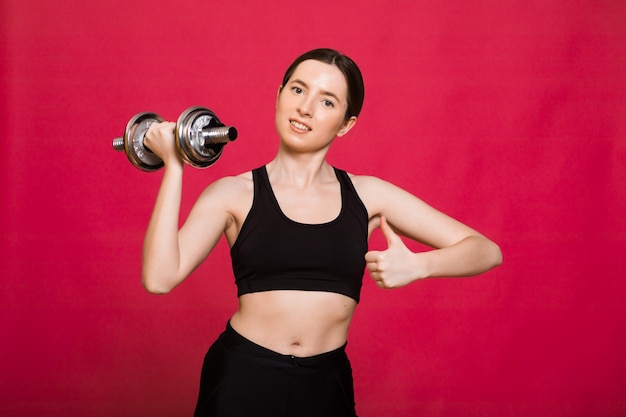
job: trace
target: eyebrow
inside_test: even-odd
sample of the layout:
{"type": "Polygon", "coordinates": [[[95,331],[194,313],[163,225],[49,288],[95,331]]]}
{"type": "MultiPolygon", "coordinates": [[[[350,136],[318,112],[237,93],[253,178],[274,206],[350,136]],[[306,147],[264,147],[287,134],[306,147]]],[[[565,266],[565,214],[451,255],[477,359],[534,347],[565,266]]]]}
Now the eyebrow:
{"type": "MultiPolygon", "coordinates": [[[[341,101],[336,94],[333,93],[329,91],[322,91],[322,94],[325,95],[329,96],[333,98],[339,103],[341,103],[341,101]]],[[[309,88],[308,84],[307,84],[303,81],[299,79],[295,79],[290,82],[298,84],[304,87],[305,88],[309,88]]]]}

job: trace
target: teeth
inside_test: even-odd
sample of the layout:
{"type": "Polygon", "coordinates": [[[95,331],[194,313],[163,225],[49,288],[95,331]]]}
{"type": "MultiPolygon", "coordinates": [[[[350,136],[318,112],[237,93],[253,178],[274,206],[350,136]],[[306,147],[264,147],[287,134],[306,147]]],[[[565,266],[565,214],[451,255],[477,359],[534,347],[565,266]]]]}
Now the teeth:
{"type": "Polygon", "coordinates": [[[311,130],[305,125],[295,121],[291,121],[291,124],[298,129],[307,131],[311,130]]]}

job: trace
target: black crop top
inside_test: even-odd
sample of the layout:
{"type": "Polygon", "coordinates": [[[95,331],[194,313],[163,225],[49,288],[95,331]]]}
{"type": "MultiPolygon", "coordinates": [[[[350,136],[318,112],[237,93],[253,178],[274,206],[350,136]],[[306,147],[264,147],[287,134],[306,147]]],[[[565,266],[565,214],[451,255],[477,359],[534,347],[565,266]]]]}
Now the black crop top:
{"type": "Polygon", "coordinates": [[[281,210],[271,187],[265,166],[252,171],[254,184],[254,197],[252,206],[245,220],[238,237],[231,249],[232,264],[239,296],[248,293],[275,290],[301,290],[335,292],[348,296],[359,302],[365,263],[364,257],[367,250],[368,220],[367,210],[357,194],[347,172],[334,168],[341,189],[342,207],[339,215],[331,222],[319,224],[304,224],[290,220],[281,210]]]}

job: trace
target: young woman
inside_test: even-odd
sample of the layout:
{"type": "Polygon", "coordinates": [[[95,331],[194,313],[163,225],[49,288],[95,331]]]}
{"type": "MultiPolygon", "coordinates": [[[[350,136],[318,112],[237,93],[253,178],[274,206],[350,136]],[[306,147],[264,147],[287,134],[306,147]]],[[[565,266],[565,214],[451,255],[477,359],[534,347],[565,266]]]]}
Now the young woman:
{"type": "Polygon", "coordinates": [[[352,175],[329,165],[325,158],[334,139],[347,133],[355,124],[363,103],[364,89],[360,70],[350,58],[331,49],[317,49],[301,55],[288,69],[278,91],[276,106],[276,129],[281,142],[276,157],[266,165],[235,177],[222,178],[209,185],[198,199],[180,231],[178,225],[184,166],[175,149],[173,122],[153,124],[145,137],[146,145],[164,160],[165,171],[145,240],[143,258],[143,282],[148,292],[167,293],[183,281],[207,257],[223,233],[231,248],[232,263],[238,289],[239,307],[205,357],[195,416],[356,416],[351,367],[345,352],[349,325],[358,302],[365,267],[380,288],[398,288],[422,278],[476,275],[502,263],[498,246],[476,231],[439,212],[406,191],[373,176],[352,175]],[[373,230],[380,227],[389,244],[388,250],[368,252],[368,238],[373,230]],[[399,234],[433,247],[427,252],[414,253],[405,246],[399,234]]]}

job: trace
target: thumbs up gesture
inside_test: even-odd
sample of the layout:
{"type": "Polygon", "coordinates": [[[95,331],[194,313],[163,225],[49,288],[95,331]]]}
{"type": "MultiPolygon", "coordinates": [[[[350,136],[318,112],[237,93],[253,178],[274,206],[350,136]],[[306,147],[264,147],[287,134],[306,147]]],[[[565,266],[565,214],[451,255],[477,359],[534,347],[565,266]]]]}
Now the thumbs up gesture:
{"type": "Polygon", "coordinates": [[[381,251],[370,251],[365,254],[366,265],[371,277],[380,288],[388,289],[401,287],[407,285],[419,277],[424,268],[423,261],[420,262],[422,253],[414,253],[408,249],[400,237],[396,234],[388,223],[385,217],[381,216],[380,223],[380,227],[383,234],[387,241],[388,249],[381,251]]]}

